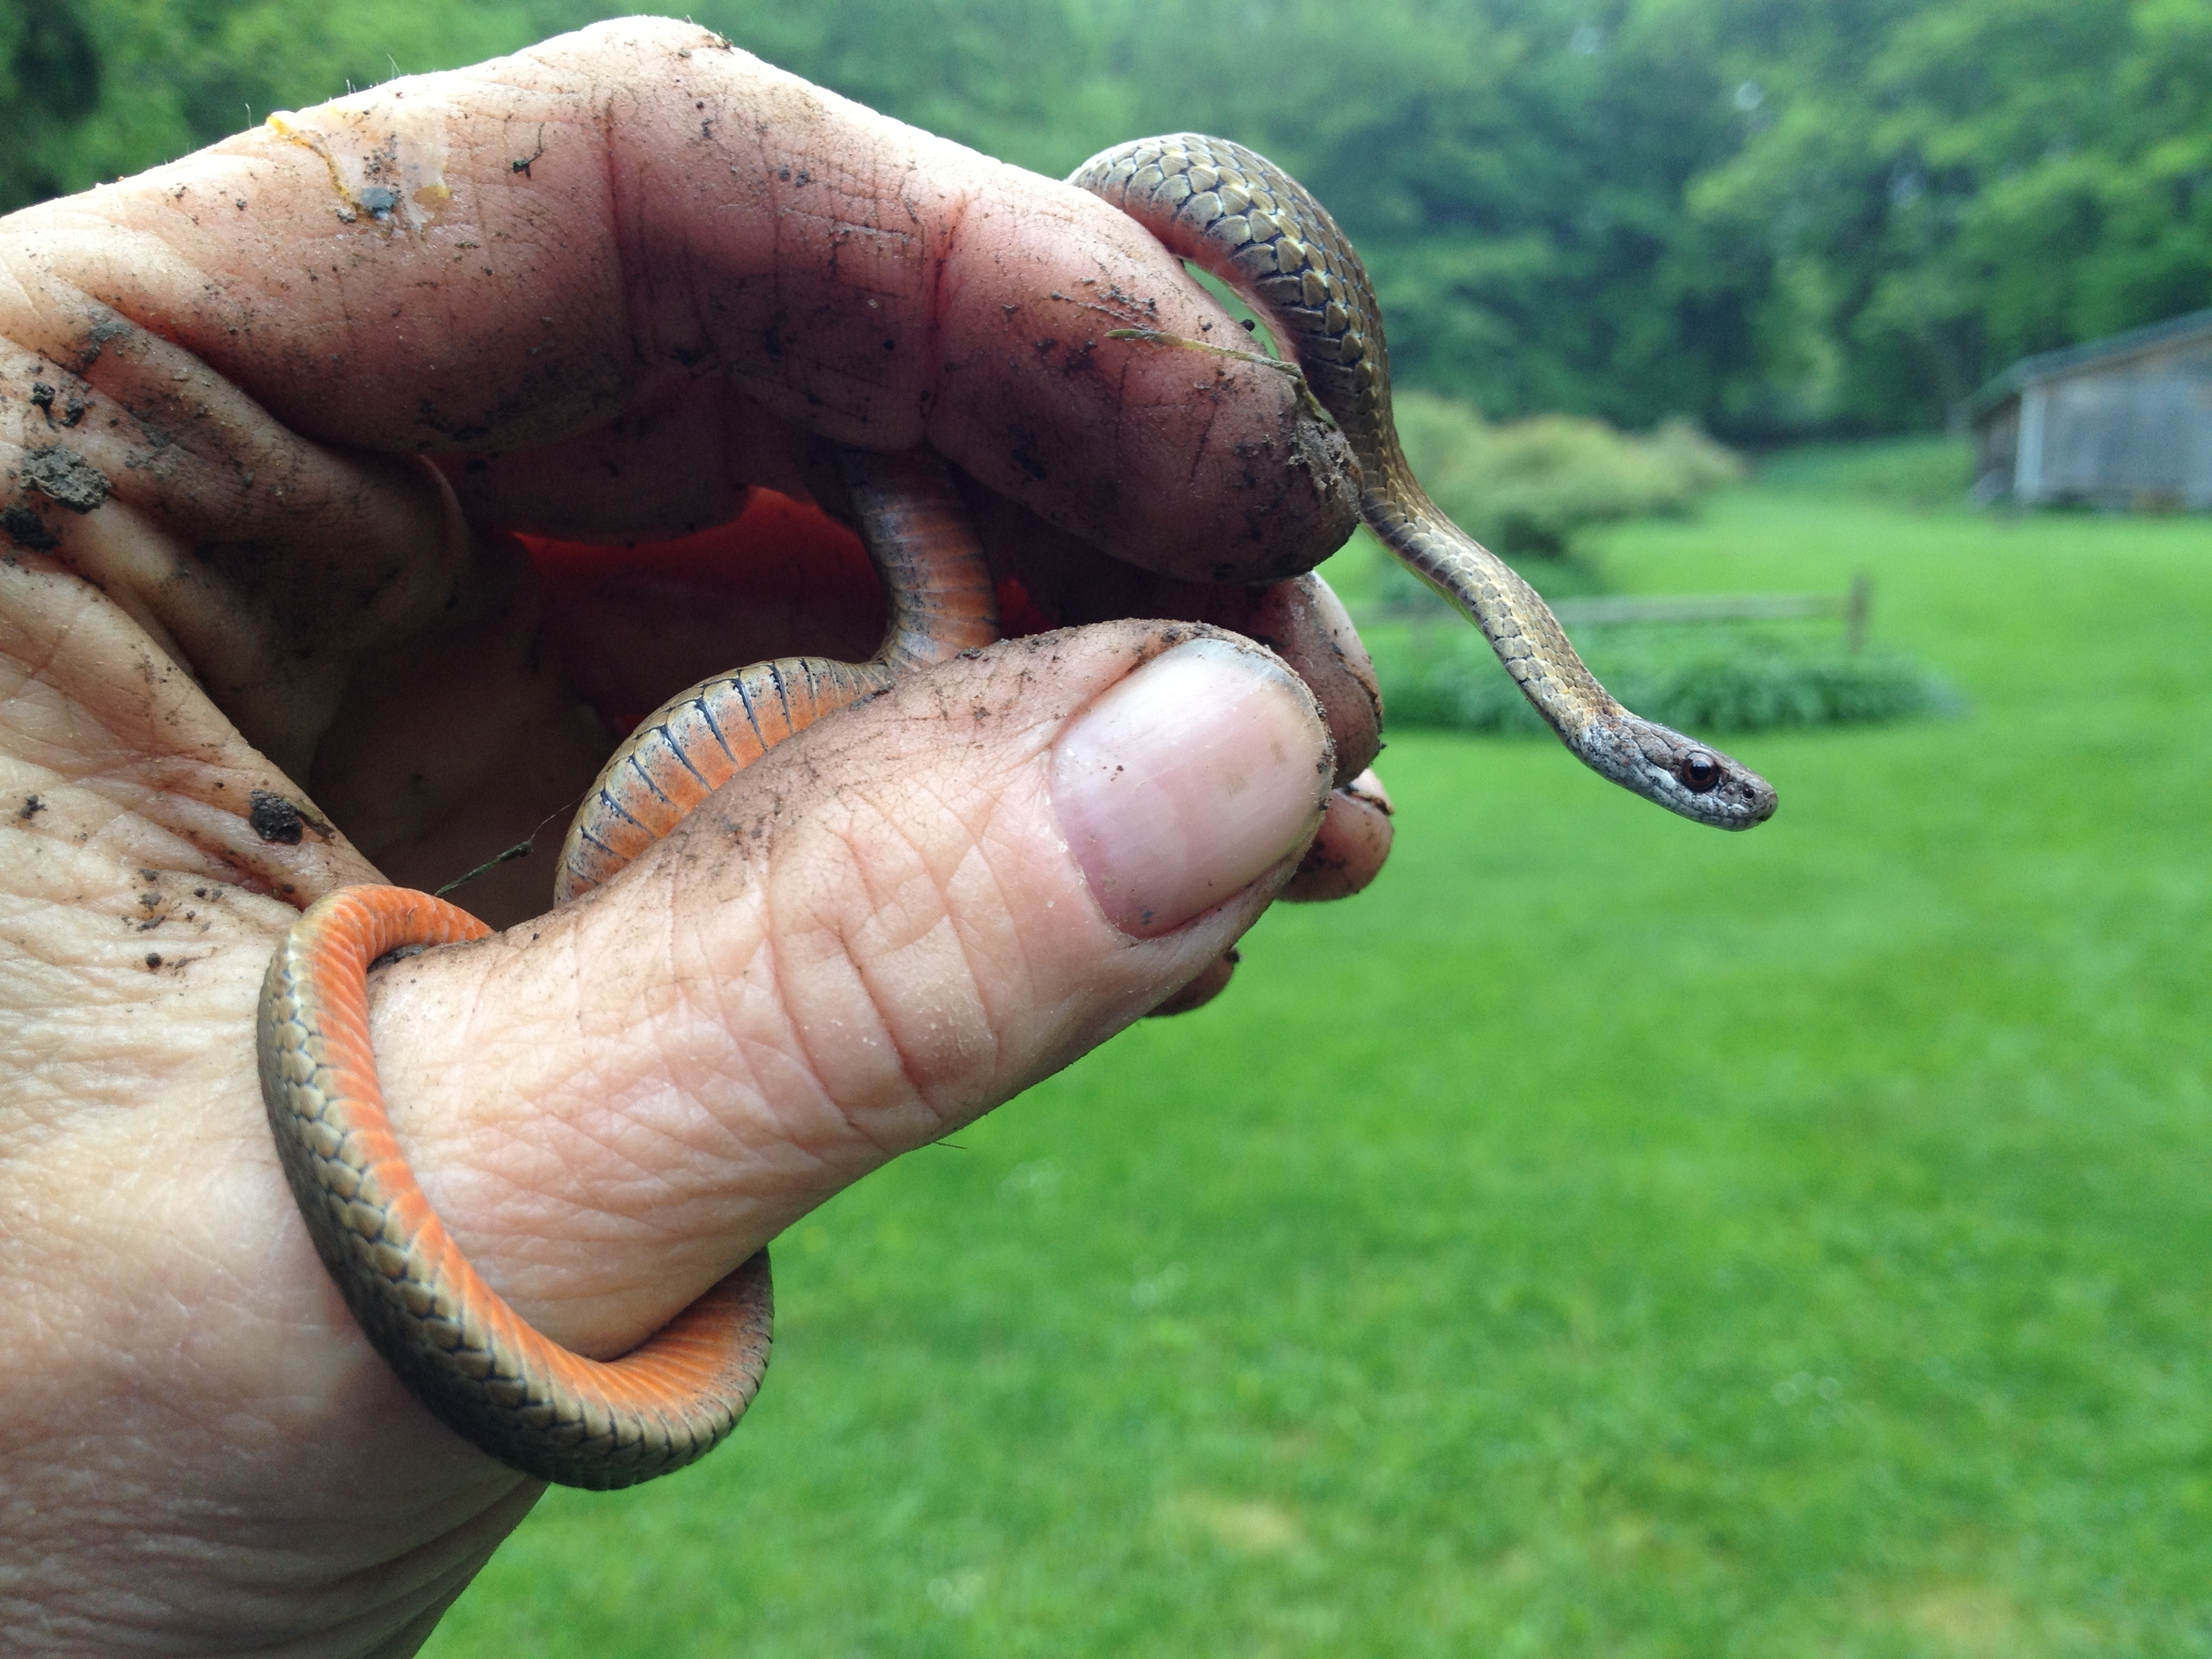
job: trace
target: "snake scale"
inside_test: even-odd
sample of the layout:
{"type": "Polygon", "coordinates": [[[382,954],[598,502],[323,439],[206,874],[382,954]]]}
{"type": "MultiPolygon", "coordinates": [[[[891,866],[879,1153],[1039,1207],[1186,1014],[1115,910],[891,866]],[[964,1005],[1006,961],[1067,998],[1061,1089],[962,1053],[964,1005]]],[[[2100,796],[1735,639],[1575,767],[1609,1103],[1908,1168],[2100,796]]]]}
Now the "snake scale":
{"type": "MultiPolygon", "coordinates": [[[[483,938],[485,925],[441,899],[392,886],[342,888],[311,906],[280,942],[264,982],[256,1042],[262,1090],[288,1180],[319,1254],[368,1339],[423,1404],[464,1437],[525,1474],[583,1487],[623,1486],[684,1467],[726,1436],[757,1389],[769,1352],[772,1301],[766,1253],[757,1254],[633,1352],[609,1363],[578,1357],[538,1334],[479,1278],[425,1201],[389,1124],[368,1036],[367,970],[392,951],[483,938]]],[[[1605,776],[1686,817],[1729,830],[1755,825],[1774,810],[1771,787],[1725,755],[1624,709],[1585,668],[1539,595],[1431,504],[1407,467],[1393,424],[1382,325],[1364,266],[1325,209],[1286,175],[1252,151],[1220,139],[1179,134],[1125,143],[1088,161],[1070,181],[1125,210],[1175,253],[1207,268],[1252,303],[1349,444],[1362,472],[1362,516],[1393,553],[1474,618],[1529,699],[1572,752],[1605,776]]],[[[567,838],[556,887],[563,901],[608,880],[744,765],[784,738],[916,668],[997,638],[989,573],[942,465],[920,451],[905,456],[845,455],[846,482],[893,614],[884,647],[866,665],[789,658],[702,682],[651,714],[608,763],[567,838]]],[[[1177,343],[1140,329],[1119,337],[1177,343]]]]}

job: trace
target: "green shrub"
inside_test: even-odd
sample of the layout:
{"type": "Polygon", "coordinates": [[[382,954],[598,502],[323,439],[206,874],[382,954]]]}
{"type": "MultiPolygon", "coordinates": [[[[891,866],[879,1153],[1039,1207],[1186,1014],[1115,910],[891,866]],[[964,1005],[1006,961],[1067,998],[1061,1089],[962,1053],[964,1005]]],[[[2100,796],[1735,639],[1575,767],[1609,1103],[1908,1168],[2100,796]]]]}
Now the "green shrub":
{"type": "MultiPolygon", "coordinates": [[[[1591,668],[1624,704],[1645,717],[1697,734],[1886,720],[1958,712],[1960,699],[1942,680],[1904,653],[1876,647],[1851,652],[1838,640],[1808,636],[1802,630],[1716,624],[1594,629],[1577,642],[1591,668]]],[[[1534,735],[1547,729],[1477,631],[1445,623],[1372,629],[1368,641],[1382,687],[1387,725],[1391,729],[1436,728],[1534,735]]]]}
{"type": "Polygon", "coordinates": [[[1405,392],[1395,399],[1398,430],[1415,472],[1437,503],[1472,535],[1507,557],[1558,558],[1570,551],[1578,532],[1598,523],[1686,510],[1699,495],[1745,476],[1741,461],[1686,421],[1667,422],[1649,436],[1626,434],[1600,421],[1562,414],[1498,423],[1487,422],[1468,404],[1421,392],[1405,392]]]}
{"type": "Polygon", "coordinates": [[[1965,508],[1974,475],[1975,453],[1972,441],[1962,435],[1945,434],[1800,446],[1761,459],[1757,469],[1759,483],[1796,492],[1848,495],[1923,509],[1965,508]]]}

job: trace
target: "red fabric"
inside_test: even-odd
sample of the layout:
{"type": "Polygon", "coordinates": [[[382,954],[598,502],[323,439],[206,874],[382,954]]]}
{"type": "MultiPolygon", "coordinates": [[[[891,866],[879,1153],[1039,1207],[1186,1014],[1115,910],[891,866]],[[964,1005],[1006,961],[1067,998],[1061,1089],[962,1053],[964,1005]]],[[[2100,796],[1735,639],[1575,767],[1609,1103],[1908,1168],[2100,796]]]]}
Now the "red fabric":
{"type": "Polygon", "coordinates": [[[878,582],[857,535],[810,504],[757,488],[737,519],[720,526],[664,541],[612,545],[520,536],[538,575],[547,638],[578,690],[611,730],[624,733],[660,702],[701,679],[779,654],[817,654],[852,660],[872,655],[883,633],[886,614],[878,582]]]}

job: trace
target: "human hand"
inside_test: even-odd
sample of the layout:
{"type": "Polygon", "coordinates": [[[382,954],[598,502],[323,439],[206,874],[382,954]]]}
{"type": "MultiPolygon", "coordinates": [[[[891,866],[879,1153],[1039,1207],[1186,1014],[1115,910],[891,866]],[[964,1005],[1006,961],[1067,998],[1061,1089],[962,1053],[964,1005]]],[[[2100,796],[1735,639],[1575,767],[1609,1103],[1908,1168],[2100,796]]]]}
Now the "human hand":
{"type": "MultiPolygon", "coordinates": [[[[886,1159],[974,1119],[1182,988],[1188,998],[1299,865],[1332,779],[1359,772],[1376,743],[1371,679],[1327,591],[1289,577],[1342,541],[1352,510],[1343,455],[1273,372],[1103,340],[1129,307],[1188,335],[1219,315],[1170,258],[1103,205],[821,95],[686,25],[626,22],[462,73],[393,83],[2,225],[0,659],[10,674],[0,742],[10,1085],[0,1190],[7,1266],[0,1644],[27,1651],[409,1653],[539,1490],[448,1434],[370,1352],[314,1256],[277,1166],[253,1076],[253,1002],[273,939],[312,897],[352,880],[437,884],[564,811],[611,747],[600,714],[646,708],[697,674],[795,650],[865,656],[877,600],[865,571],[798,516],[708,569],[580,552],[578,542],[661,539],[732,519],[752,486],[842,507],[825,444],[936,448],[961,469],[996,572],[1038,624],[1091,623],[945,665],[775,750],[598,895],[542,918],[548,860],[523,860],[458,896],[511,932],[380,972],[373,1023],[387,1093],[424,1188],[479,1270],[548,1336],[597,1356],[625,1351],[803,1212],[886,1159]],[[1129,616],[1212,620],[1267,639],[1304,678],[1227,640],[1129,616]]],[[[1376,818],[1340,793],[1332,842],[1298,879],[1317,895],[1357,885],[1381,859],[1376,818]]]]}

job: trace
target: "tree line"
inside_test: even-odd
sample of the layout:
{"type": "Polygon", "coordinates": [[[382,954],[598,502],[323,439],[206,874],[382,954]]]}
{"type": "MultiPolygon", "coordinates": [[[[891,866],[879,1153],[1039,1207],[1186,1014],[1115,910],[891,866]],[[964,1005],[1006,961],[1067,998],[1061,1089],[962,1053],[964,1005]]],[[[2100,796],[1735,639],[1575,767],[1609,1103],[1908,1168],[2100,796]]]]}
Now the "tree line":
{"type": "MultiPolygon", "coordinates": [[[[1564,410],[1641,428],[1682,414],[1737,440],[1925,428],[2012,358],[2212,304],[2212,4],[2206,0],[686,0],[690,15],[774,62],[906,119],[1036,170],[1061,174],[1097,149],[1142,132],[1195,128],[1241,139],[1289,167],[1328,204],[1366,257],[1386,308],[1399,377],[1504,416],[1564,410]]],[[[0,0],[0,207],[10,208],[161,161],[291,106],[405,73],[466,63],[629,7],[564,0],[0,0]]]]}

